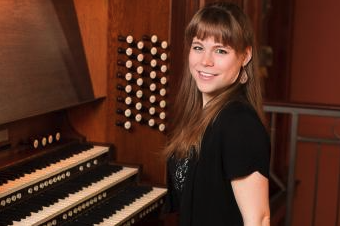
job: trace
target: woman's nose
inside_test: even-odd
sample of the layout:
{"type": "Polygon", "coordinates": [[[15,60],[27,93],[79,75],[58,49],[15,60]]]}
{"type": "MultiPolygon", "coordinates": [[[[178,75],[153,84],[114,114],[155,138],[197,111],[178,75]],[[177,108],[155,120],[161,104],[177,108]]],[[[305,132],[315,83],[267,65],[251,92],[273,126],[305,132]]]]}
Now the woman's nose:
{"type": "Polygon", "coordinates": [[[207,52],[205,52],[202,57],[201,61],[202,65],[207,66],[212,66],[214,65],[214,61],[211,53],[207,52]]]}

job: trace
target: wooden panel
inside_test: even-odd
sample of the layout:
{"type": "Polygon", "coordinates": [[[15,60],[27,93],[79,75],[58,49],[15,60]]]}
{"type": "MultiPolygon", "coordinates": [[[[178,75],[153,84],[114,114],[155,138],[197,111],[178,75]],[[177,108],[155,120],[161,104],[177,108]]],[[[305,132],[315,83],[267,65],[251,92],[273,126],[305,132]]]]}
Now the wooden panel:
{"type": "MultiPolygon", "coordinates": [[[[94,91],[95,97],[107,96],[107,36],[108,14],[108,5],[107,1],[97,1],[75,0],[74,2],[76,10],[87,60],[89,67],[92,84],[94,91]]],[[[107,142],[107,100],[103,100],[89,105],[85,105],[68,110],[70,120],[77,131],[87,137],[88,141],[107,142]]]]}
{"type": "Polygon", "coordinates": [[[291,101],[306,102],[318,104],[323,104],[340,105],[340,90],[338,85],[340,82],[340,72],[338,54],[340,50],[340,44],[338,41],[340,38],[340,27],[337,23],[339,15],[340,1],[333,0],[329,0],[321,2],[316,0],[295,1],[295,16],[294,31],[292,41],[294,44],[292,54],[291,79],[291,101]]]}
{"type": "MultiPolygon", "coordinates": [[[[294,24],[292,38],[293,47],[291,53],[292,58],[291,63],[290,100],[295,101],[339,106],[340,102],[339,75],[340,71],[338,54],[340,50],[340,45],[338,41],[340,37],[340,28],[337,23],[339,15],[340,2],[335,0],[320,1],[314,0],[294,1],[294,24]]],[[[320,162],[320,172],[319,176],[317,205],[315,216],[310,212],[306,212],[310,208],[304,203],[309,202],[310,197],[302,196],[296,196],[296,201],[294,206],[296,213],[293,220],[294,226],[308,224],[301,224],[308,219],[312,219],[314,216],[316,226],[325,225],[339,225],[339,215],[335,216],[340,207],[335,205],[339,198],[339,194],[337,190],[339,185],[338,177],[339,173],[339,145],[336,147],[327,147],[327,149],[322,146],[322,154],[320,162]]],[[[309,136],[334,137],[331,130],[332,124],[336,125],[336,132],[339,133],[339,125],[338,120],[320,119],[319,120],[302,118],[301,123],[301,131],[309,136]]],[[[309,194],[310,190],[316,191],[313,186],[309,186],[308,181],[310,172],[304,172],[300,170],[299,179],[306,185],[298,189],[309,194]]],[[[301,161],[298,169],[306,168],[307,162],[301,161]]],[[[310,158],[306,151],[301,153],[301,158],[305,159],[310,158]]]]}
{"type": "Polygon", "coordinates": [[[83,137],[74,131],[70,126],[67,119],[65,110],[41,115],[20,120],[6,124],[0,125],[0,130],[6,129],[8,132],[8,141],[4,142],[0,142],[0,169],[24,159],[27,159],[45,152],[51,150],[51,148],[55,147],[64,143],[71,139],[76,139],[83,140],[83,137]],[[55,138],[51,144],[47,143],[45,147],[42,144],[42,137],[46,138],[51,135],[55,138]],[[33,148],[33,139],[39,141],[37,148],[33,148]],[[55,136],[57,132],[60,133],[61,140],[57,142],[55,136]]]}
{"type": "MultiPolygon", "coordinates": [[[[170,86],[172,93],[176,93],[179,87],[181,80],[185,63],[188,59],[184,59],[184,36],[185,28],[191,19],[194,13],[198,10],[200,2],[197,0],[194,1],[190,0],[182,1],[184,0],[172,0],[171,33],[171,41],[172,45],[171,52],[172,56],[177,56],[171,58],[172,74],[173,79],[172,80],[170,86]]],[[[170,101],[173,102],[175,95],[172,95],[170,101]]]]}
{"type": "Polygon", "coordinates": [[[1,72],[0,77],[1,81],[0,86],[0,124],[64,108],[93,98],[93,93],[80,37],[79,29],[75,14],[74,6],[72,1],[27,1],[23,2],[6,0],[0,2],[0,53],[1,61],[0,66],[1,72]]]}
{"type": "Polygon", "coordinates": [[[98,1],[78,0],[74,0],[76,10],[85,50],[87,61],[89,66],[90,74],[93,86],[95,97],[107,96],[107,89],[104,88],[107,87],[107,37],[108,15],[108,5],[107,1],[98,1]]]}
{"type": "Polygon", "coordinates": [[[317,156],[317,151],[315,145],[306,143],[302,143],[297,146],[299,151],[297,155],[297,160],[296,179],[300,181],[299,185],[296,188],[296,193],[294,203],[293,220],[292,225],[311,225],[312,220],[313,204],[313,195],[314,189],[315,181],[315,173],[316,175],[315,163],[317,156]],[[304,163],[302,168],[302,163],[304,163]]]}
{"type": "MultiPolygon", "coordinates": [[[[117,120],[125,120],[125,118],[115,113],[117,108],[125,108],[125,105],[118,104],[116,100],[118,95],[125,96],[126,94],[117,91],[115,87],[125,81],[115,78],[118,71],[117,62],[118,58],[117,51],[118,46],[126,47],[124,43],[117,41],[117,35],[132,35],[139,41],[143,35],[157,35],[159,39],[169,41],[170,37],[170,9],[171,5],[169,0],[137,1],[119,1],[115,0],[107,1],[95,1],[75,0],[75,4],[82,35],[86,51],[86,55],[89,65],[94,90],[97,97],[103,95],[107,97],[103,100],[92,104],[86,105],[69,110],[69,117],[73,125],[78,132],[86,136],[88,140],[98,142],[106,142],[113,143],[116,147],[118,161],[123,162],[137,164],[142,164],[144,169],[142,179],[149,182],[165,184],[165,161],[162,151],[165,141],[165,135],[157,130],[149,128],[147,125],[139,125],[133,122],[133,130],[129,132],[122,128],[115,125],[117,120]],[[106,24],[108,29],[105,29],[106,24]]],[[[119,55],[120,59],[124,60],[128,59],[119,55]]],[[[125,74],[126,72],[121,68],[118,70],[125,74]]],[[[172,78],[168,75],[170,82],[172,78]]]]}
{"type": "Polygon", "coordinates": [[[68,117],[72,125],[76,131],[86,137],[87,140],[93,142],[107,142],[107,100],[101,100],[90,104],[79,106],[75,108],[70,108],[68,111],[68,117]]]}
{"type": "Polygon", "coordinates": [[[301,143],[298,147],[296,178],[299,182],[296,191],[294,202],[293,222],[292,223],[293,226],[304,225],[315,225],[319,226],[326,225],[336,225],[337,202],[339,179],[339,161],[340,157],[338,145],[322,145],[301,143]]]}
{"type": "Polygon", "coordinates": [[[289,97],[291,76],[290,67],[291,69],[292,35],[294,8],[293,9],[294,1],[292,0],[278,0],[276,1],[271,1],[270,15],[268,17],[268,24],[263,26],[268,26],[265,33],[261,34],[264,41],[265,40],[264,44],[272,47],[273,51],[273,62],[271,67],[268,67],[268,76],[265,81],[265,98],[268,100],[289,101],[289,97]]]}
{"type": "MultiPolygon", "coordinates": [[[[117,59],[127,60],[121,55],[118,56],[117,51],[118,46],[127,48],[127,43],[118,42],[117,35],[132,35],[138,41],[144,35],[157,35],[159,39],[169,41],[170,5],[170,0],[133,0],[127,1],[111,0],[109,3],[109,10],[108,57],[109,55],[108,89],[108,141],[116,145],[118,161],[139,164],[143,164],[143,171],[142,180],[154,183],[165,183],[165,169],[164,158],[162,151],[166,136],[157,130],[149,128],[147,125],[138,125],[132,118],[132,130],[128,131],[115,125],[117,120],[127,120],[122,116],[115,114],[117,108],[126,109],[125,104],[118,104],[116,100],[117,96],[126,97],[125,93],[116,89],[117,84],[125,82],[121,79],[117,79],[115,74],[119,71],[124,74],[128,71],[121,67],[117,68],[117,59]]],[[[148,96],[146,93],[143,103],[147,102],[148,96]]],[[[171,75],[167,77],[171,81],[171,75]]]]}

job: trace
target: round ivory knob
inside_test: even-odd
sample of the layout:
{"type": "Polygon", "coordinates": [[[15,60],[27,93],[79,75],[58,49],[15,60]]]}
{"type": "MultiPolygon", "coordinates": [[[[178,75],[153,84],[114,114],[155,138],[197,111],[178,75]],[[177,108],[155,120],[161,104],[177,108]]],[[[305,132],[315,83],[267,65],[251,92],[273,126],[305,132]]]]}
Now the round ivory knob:
{"type": "Polygon", "coordinates": [[[130,121],[126,121],[124,124],[124,128],[127,130],[129,130],[131,127],[131,122],[130,121]]]}
{"type": "Polygon", "coordinates": [[[165,126],[162,122],[161,124],[159,124],[158,128],[160,132],[163,132],[165,130],[165,126]]]}
{"type": "Polygon", "coordinates": [[[168,48],[168,42],[166,41],[162,41],[161,46],[161,48],[166,49],[168,48]]]}

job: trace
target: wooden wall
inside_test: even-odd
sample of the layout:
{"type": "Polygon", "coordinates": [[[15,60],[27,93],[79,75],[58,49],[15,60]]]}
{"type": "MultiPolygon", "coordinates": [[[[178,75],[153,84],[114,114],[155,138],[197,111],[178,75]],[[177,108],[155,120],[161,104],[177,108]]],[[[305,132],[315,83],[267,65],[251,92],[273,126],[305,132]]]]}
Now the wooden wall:
{"type": "Polygon", "coordinates": [[[340,8],[340,2],[335,0],[327,0],[322,3],[316,0],[307,1],[303,0],[295,3],[295,16],[293,42],[292,63],[291,100],[293,101],[340,105],[340,93],[338,85],[340,82],[340,69],[338,65],[339,61],[338,57],[340,49],[340,28],[336,22],[338,19],[338,11],[340,8]]]}
{"type": "MultiPolygon", "coordinates": [[[[340,2],[335,0],[326,0],[321,2],[316,0],[301,0],[295,2],[292,57],[291,69],[290,100],[296,102],[307,102],[317,104],[340,106],[340,73],[338,53],[340,52],[340,28],[337,23],[340,6],[340,2]]],[[[298,158],[296,172],[296,178],[299,182],[296,192],[294,210],[293,226],[304,225],[313,225],[317,226],[328,225],[334,225],[339,226],[339,208],[338,204],[339,196],[339,188],[340,150],[339,145],[322,145],[307,143],[301,143],[298,147],[298,158]],[[313,211],[313,204],[318,205],[313,211]],[[317,161],[318,153],[320,158],[319,162],[317,161]]],[[[339,121],[335,119],[308,117],[303,117],[300,121],[300,131],[301,135],[312,137],[316,136],[333,139],[340,139],[335,137],[332,131],[333,127],[339,133],[339,121]]]]}

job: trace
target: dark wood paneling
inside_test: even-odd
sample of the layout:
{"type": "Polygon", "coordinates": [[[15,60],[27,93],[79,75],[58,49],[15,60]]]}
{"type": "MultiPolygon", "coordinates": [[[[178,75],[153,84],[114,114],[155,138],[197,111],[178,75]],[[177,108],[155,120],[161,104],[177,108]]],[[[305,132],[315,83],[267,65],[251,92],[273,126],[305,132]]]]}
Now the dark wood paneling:
{"type": "MultiPolygon", "coordinates": [[[[108,88],[107,85],[107,58],[108,52],[107,48],[108,18],[108,3],[105,1],[98,1],[76,0],[74,1],[85,51],[90,73],[94,93],[96,97],[106,97],[108,88]]],[[[106,99],[102,100],[102,101],[88,105],[84,105],[77,108],[70,109],[68,112],[70,120],[78,132],[86,136],[89,141],[102,142],[107,142],[107,104],[108,104],[106,99]]]]}
{"type": "Polygon", "coordinates": [[[185,28],[191,19],[193,15],[199,8],[200,2],[197,0],[192,1],[188,0],[182,1],[174,0],[176,1],[172,1],[171,22],[171,44],[172,42],[171,55],[176,57],[171,57],[172,78],[170,86],[172,93],[170,101],[173,102],[180,84],[183,72],[184,64],[188,60],[184,58],[184,36],[185,28]]]}
{"type": "Polygon", "coordinates": [[[82,46],[77,19],[72,1],[35,1],[31,0],[26,2],[10,1],[1,1],[0,14],[0,54],[1,60],[0,67],[1,71],[0,78],[0,124],[68,107],[94,98],[85,57],[82,46]]]}
{"type": "Polygon", "coordinates": [[[294,1],[290,0],[279,0],[275,1],[271,1],[271,5],[270,14],[267,23],[267,33],[263,33],[263,39],[266,40],[266,44],[273,49],[273,63],[271,67],[268,67],[268,76],[265,82],[265,98],[268,100],[285,101],[289,101],[290,92],[291,70],[292,37],[293,27],[294,1]]]}
{"type": "Polygon", "coordinates": [[[76,10],[83,42],[86,54],[86,57],[89,69],[95,96],[98,97],[107,96],[107,89],[104,88],[107,87],[107,43],[108,21],[108,5],[107,1],[98,1],[78,0],[74,0],[76,10]]]}
{"type": "MultiPolygon", "coordinates": [[[[93,1],[76,0],[75,4],[84,43],[94,89],[96,95],[103,95],[107,97],[102,101],[69,110],[69,116],[74,127],[90,141],[114,143],[116,150],[117,161],[143,165],[143,171],[142,180],[160,184],[165,184],[165,159],[162,153],[165,141],[165,134],[150,128],[146,125],[142,125],[132,122],[132,130],[128,131],[115,125],[117,120],[126,120],[124,116],[115,114],[117,108],[126,108],[126,105],[116,102],[117,95],[125,97],[126,94],[116,89],[117,84],[125,81],[117,79],[116,74],[119,71],[125,74],[127,72],[122,67],[118,68],[116,61],[119,59],[126,60],[123,55],[117,56],[117,50],[118,46],[127,48],[126,43],[118,42],[117,35],[133,35],[136,40],[140,40],[143,35],[149,35],[156,34],[160,40],[170,41],[170,23],[171,1],[167,0],[157,1],[158,0],[148,1],[121,1],[113,0],[105,2],[101,1],[93,1]],[[103,61],[107,66],[103,70],[103,61]],[[108,25],[106,30],[103,24],[108,25]],[[105,42],[105,45],[96,43],[97,42],[101,43],[105,42]]],[[[168,79],[171,84],[173,72],[171,67],[168,79]]],[[[171,94],[171,88],[168,88],[168,92],[171,94]]],[[[172,51],[169,56],[172,60],[172,51]]],[[[172,41],[169,48],[172,49],[172,41]]]]}
{"type": "Polygon", "coordinates": [[[6,124],[0,125],[0,130],[6,129],[8,132],[8,141],[1,143],[0,154],[0,168],[3,168],[7,166],[18,162],[25,159],[28,159],[41,154],[71,139],[76,139],[83,140],[84,137],[79,134],[69,125],[65,110],[59,111],[27,118],[6,124]],[[48,137],[46,136],[53,135],[54,140],[51,144],[47,144],[44,148],[41,142],[42,137],[48,137]],[[33,148],[33,144],[31,139],[38,139],[39,143],[37,148],[33,148]],[[55,140],[55,135],[58,131],[61,136],[61,140],[59,142],[55,140]]]}

